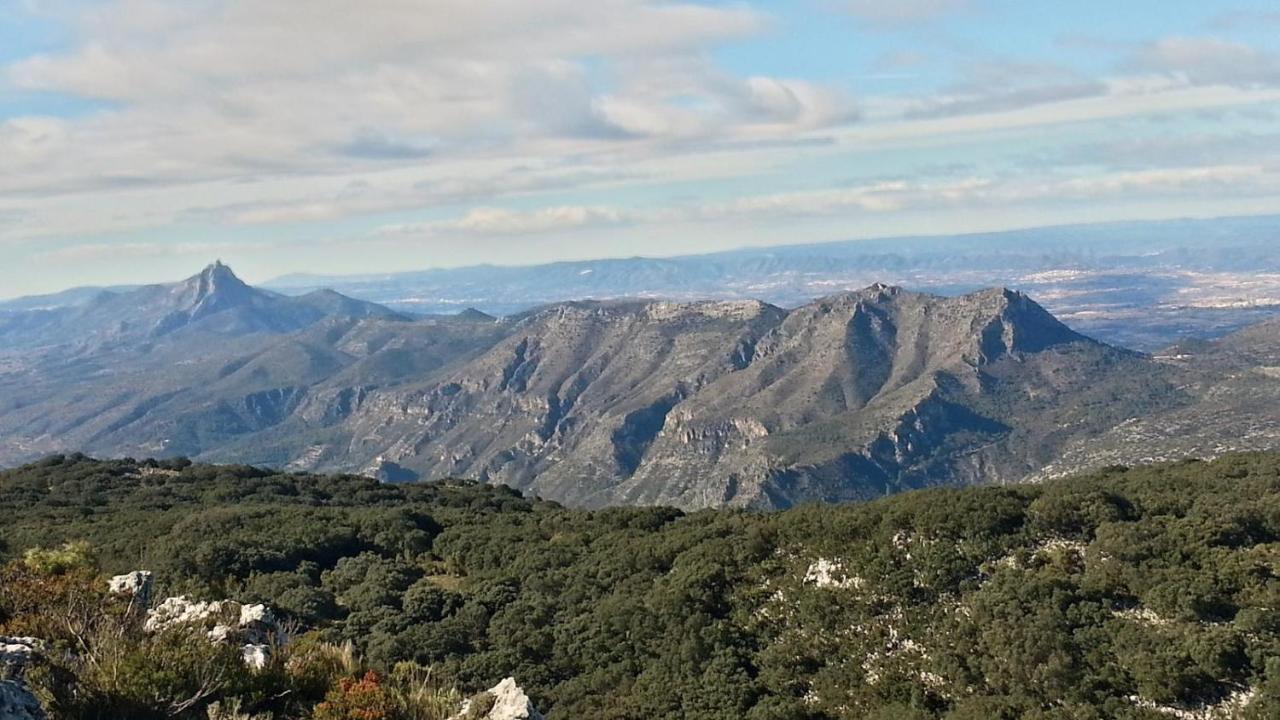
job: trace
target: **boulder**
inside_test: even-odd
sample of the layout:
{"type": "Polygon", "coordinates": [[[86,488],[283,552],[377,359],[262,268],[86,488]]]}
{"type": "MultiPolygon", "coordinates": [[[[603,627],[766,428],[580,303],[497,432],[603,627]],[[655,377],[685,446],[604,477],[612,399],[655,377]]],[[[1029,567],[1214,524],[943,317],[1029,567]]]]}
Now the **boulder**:
{"type": "Polygon", "coordinates": [[[271,646],[264,644],[245,644],[242,649],[242,653],[245,664],[254,669],[262,669],[266,667],[270,660],[272,650],[271,646]]]}
{"type": "Polygon", "coordinates": [[[465,702],[459,713],[449,720],[544,720],[544,716],[539,712],[525,692],[519,687],[514,678],[508,677],[489,690],[465,702]],[[484,703],[489,709],[482,715],[474,716],[471,712],[473,704],[484,703]]]}
{"type": "Polygon", "coordinates": [[[265,605],[259,604],[241,606],[239,615],[238,628],[245,638],[246,642],[254,644],[268,644],[281,641],[285,635],[283,628],[270,609],[265,605]]]}
{"type": "Polygon", "coordinates": [[[36,697],[18,680],[0,680],[0,720],[46,720],[47,716],[36,697]]]}
{"type": "Polygon", "coordinates": [[[149,571],[135,571],[126,574],[113,577],[109,580],[109,589],[112,593],[132,596],[138,605],[145,607],[149,604],[151,593],[154,583],[154,574],[149,571]]]}

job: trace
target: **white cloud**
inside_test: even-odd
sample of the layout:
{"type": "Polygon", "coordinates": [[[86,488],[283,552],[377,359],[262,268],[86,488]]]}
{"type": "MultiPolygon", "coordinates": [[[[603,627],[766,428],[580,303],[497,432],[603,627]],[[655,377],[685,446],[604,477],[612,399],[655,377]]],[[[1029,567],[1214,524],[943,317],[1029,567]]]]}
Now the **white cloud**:
{"type": "MultiPolygon", "coordinates": [[[[83,44],[69,51],[25,58],[4,69],[10,83],[28,90],[51,91],[110,101],[113,108],[67,126],[61,148],[0,176],[0,190],[56,192],[111,184],[121,177],[172,183],[260,174],[349,171],[356,161],[375,166],[419,160],[433,155],[514,152],[559,139],[585,143],[677,139],[716,133],[721,137],[795,132],[845,118],[838,92],[809,83],[727,77],[704,58],[711,45],[757,33],[767,22],[765,16],[742,6],[636,0],[540,0],[436,0],[430,3],[392,0],[355,6],[336,0],[197,0],[179,5],[159,0],[116,0],[78,18],[83,44]],[[772,82],[794,96],[788,107],[751,102],[761,85],[772,82]]],[[[0,152],[20,141],[4,135],[0,152]]]]}
{"type": "Polygon", "coordinates": [[[625,221],[627,214],[619,210],[608,208],[573,206],[558,206],[545,208],[530,212],[517,212],[500,208],[475,208],[455,222],[447,223],[445,227],[481,234],[516,235],[621,223],[625,221]]]}
{"type": "Polygon", "coordinates": [[[1168,37],[1143,47],[1129,62],[1130,67],[1145,71],[1173,74],[1195,84],[1219,84],[1237,86],[1280,86],[1280,57],[1243,44],[1207,37],[1168,37]]]}
{"type": "Polygon", "coordinates": [[[1035,178],[1021,177],[971,176],[945,180],[888,180],[838,188],[752,195],[722,202],[706,202],[636,210],[597,206],[561,206],[518,212],[496,208],[475,208],[457,220],[383,227],[382,234],[447,234],[461,230],[484,235],[532,235],[625,224],[657,227],[693,223],[717,224],[724,221],[773,222],[824,216],[852,218],[922,210],[975,207],[1002,208],[1019,204],[1050,202],[1113,201],[1129,198],[1188,195],[1199,197],[1252,195],[1265,196],[1280,190],[1280,167],[1268,168],[1261,165],[1225,165],[1112,172],[1089,176],[1043,175],[1035,178]]]}
{"type": "Polygon", "coordinates": [[[1122,197],[1135,192],[1148,196],[1158,193],[1190,193],[1203,194],[1207,192],[1247,193],[1272,192],[1277,188],[1277,176],[1260,165],[1220,165],[1200,167],[1166,168],[1120,172],[1093,177],[1075,178],[1058,184],[1053,191],[1066,198],[1122,197]]]}

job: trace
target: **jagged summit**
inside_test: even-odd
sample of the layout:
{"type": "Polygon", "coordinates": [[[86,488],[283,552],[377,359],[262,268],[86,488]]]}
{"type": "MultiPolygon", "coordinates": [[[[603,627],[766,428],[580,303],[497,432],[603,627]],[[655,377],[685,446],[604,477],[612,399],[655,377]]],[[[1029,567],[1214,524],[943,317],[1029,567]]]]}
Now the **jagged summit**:
{"type": "Polygon", "coordinates": [[[200,273],[185,280],[175,286],[172,295],[175,305],[174,311],[187,313],[190,321],[240,305],[253,303],[272,294],[255,290],[241,280],[229,267],[218,260],[203,269],[200,273]]]}

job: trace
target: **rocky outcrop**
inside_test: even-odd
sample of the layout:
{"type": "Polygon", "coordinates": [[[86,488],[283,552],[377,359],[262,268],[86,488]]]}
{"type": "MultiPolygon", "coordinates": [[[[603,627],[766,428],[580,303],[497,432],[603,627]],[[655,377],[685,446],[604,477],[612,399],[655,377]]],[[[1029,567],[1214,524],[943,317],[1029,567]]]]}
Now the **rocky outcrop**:
{"type": "Polygon", "coordinates": [[[0,636],[0,672],[11,674],[16,671],[21,671],[37,656],[40,646],[39,640],[28,637],[14,637],[0,636]]]}
{"type": "Polygon", "coordinates": [[[115,594],[126,595],[133,597],[135,604],[144,607],[149,605],[152,591],[154,586],[154,574],[149,571],[134,571],[129,573],[112,577],[109,581],[109,591],[115,594]]]}
{"type": "Polygon", "coordinates": [[[36,658],[40,650],[40,642],[33,638],[0,636],[0,720],[46,720],[46,715],[39,701],[26,686],[22,679],[27,668],[36,658]]]}
{"type": "Polygon", "coordinates": [[[514,678],[508,677],[489,690],[466,701],[459,713],[449,720],[544,720],[544,716],[538,711],[528,696],[519,686],[514,678]]]}
{"type": "Polygon", "coordinates": [[[201,602],[180,596],[166,599],[148,612],[144,627],[147,632],[160,632],[177,626],[193,626],[206,628],[210,642],[240,645],[246,664],[257,668],[266,667],[274,648],[286,644],[289,637],[269,607],[261,604],[245,605],[229,600],[201,602]]]}

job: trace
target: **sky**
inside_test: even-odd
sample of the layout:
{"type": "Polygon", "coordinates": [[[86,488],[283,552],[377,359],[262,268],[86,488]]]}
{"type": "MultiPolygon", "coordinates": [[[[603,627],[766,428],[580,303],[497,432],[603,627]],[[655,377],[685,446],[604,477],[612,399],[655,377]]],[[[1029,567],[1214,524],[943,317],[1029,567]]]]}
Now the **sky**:
{"type": "Polygon", "coordinates": [[[0,0],[0,299],[72,287],[181,279],[218,257],[253,282],[289,273],[375,273],[483,263],[519,264],[561,259],[698,253],[738,247],[915,234],[949,234],[1066,223],[1280,213],[1280,8],[1271,0],[814,0],[719,2],[708,0],[167,0],[0,0]]]}

